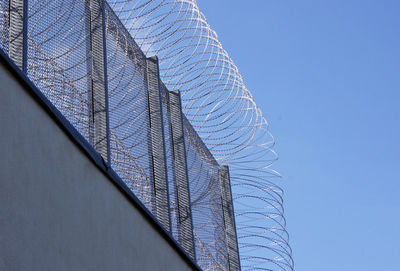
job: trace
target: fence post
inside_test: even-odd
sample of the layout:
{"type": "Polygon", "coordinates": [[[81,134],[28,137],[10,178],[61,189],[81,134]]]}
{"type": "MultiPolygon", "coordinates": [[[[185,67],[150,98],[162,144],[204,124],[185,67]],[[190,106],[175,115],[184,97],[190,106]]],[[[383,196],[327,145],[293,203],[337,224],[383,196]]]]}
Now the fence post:
{"type": "Polygon", "coordinates": [[[224,221],[225,229],[226,241],[228,249],[228,255],[229,271],[240,271],[240,262],[238,246],[234,213],[232,197],[231,186],[230,181],[229,170],[228,166],[221,166],[219,169],[219,180],[221,189],[222,203],[224,221]]]}
{"type": "Polygon", "coordinates": [[[14,62],[22,71],[26,72],[27,64],[27,4],[28,6],[27,0],[10,0],[9,5],[10,12],[9,15],[10,24],[9,41],[9,56],[14,62]]]}
{"type": "Polygon", "coordinates": [[[151,137],[153,174],[154,178],[155,204],[155,214],[157,218],[166,229],[171,233],[171,228],[169,204],[169,198],[167,178],[165,140],[161,107],[161,101],[160,84],[158,58],[154,56],[146,59],[147,73],[148,96],[149,114],[151,137]]]}
{"type": "Polygon", "coordinates": [[[186,151],[184,138],[183,119],[180,92],[170,92],[169,97],[172,132],[172,137],[174,156],[177,186],[178,216],[178,223],[180,227],[180,231],[179,242],[189,255],[195,260],[194,236],[193,233],[193,223],[192,218],[190,197],[188,175],[187,168],[186,151]]]}
{"type": "Polygon", "coordinates": [[[94,148],[98,151],[106,162],[110,164],[110,151],[109,128],[108,94],[107,75],[106,43],[105,32],[104,0],[85,0],[88,2],[90,11],[90,38],[92,58],[92,65],[91,70],[92,74],[91,105],[90,124],[92,132],[92,139],[94,148]]]}

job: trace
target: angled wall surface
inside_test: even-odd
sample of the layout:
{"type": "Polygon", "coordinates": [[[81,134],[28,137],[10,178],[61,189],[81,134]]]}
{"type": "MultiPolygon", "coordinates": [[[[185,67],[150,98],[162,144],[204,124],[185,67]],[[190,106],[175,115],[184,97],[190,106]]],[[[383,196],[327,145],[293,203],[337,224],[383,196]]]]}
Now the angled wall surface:
{"type": "Polygon", "coordinates": [[[138,207],[133,204],[85,154],[36,101],[2,62],[0,66],[0,148],[2,155],[0,155],[0,270],[173,270],[191,270],[195,268],[190,263],[143,213],[138,207]]]}

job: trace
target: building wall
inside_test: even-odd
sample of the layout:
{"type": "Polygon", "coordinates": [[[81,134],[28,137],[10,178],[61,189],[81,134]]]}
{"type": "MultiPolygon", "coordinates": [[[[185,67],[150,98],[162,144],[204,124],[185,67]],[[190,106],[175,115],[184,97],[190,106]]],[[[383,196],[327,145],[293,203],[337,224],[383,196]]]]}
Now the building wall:
{"type": "Polygon", "coordinates": [[[0,270],[120,270],[191,270],[191,266],[143,214],[95,165],[75,144],[36,101],[32,98],[16,78],[2,63],[0,67],[0,245],[0,270]]]}

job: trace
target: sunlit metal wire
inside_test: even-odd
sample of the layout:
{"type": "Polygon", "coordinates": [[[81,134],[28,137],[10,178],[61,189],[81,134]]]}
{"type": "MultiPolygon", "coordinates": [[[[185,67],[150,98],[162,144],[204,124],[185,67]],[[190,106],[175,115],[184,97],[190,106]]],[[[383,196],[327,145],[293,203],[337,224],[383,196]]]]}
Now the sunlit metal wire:
{"type": "MultiPolygon", "coordinates": [[[[295,270],[284,216],[282,190],[277,184],[281,176],[270,167],[278,157],[273,149],[274,140],[269,131],[268,124],[245,85],[237,68],[200,11],[195,0],[107,0],[114,12],[106,10],[107,62],[109,68],[108,79],[110,106],[110,140],[113,168],[151,211],[153,203],[152,178],[149,145],[149,122],[147,114],[147,89],[144,78],[145,56],[157,55],[160,61],[160,75],[168,90],[181,90],[186,119],[185,126],[192,208],[194,215],[194,233],[198,263],[206,270],[227,270],[226,248],[219,201],[217,193],[218,187],[218,165],[229,164],[234,201],[242,270],[295,270]]],[[[28,76],[89,142],[91,142],[90,116],[91,104],[90,90],[91,78],[90,25],[86,0],[57,1],[53,0],[30,0],[28,8],[28,76]]],[[[8,0],[0,0],[0,47],[7,52],[9,39],[8,26],[8,0]]],[[[171,202],[172,216],[176,216],[173,202],[171,202]]],[[[173,181],[173,170],[169,166],[170,174],[173,181]]],[[[173,227],[173,235],[180,230],[173,227]]]]}
{"type": "Polygon", "coordinates": [[[109,0],[108,2],[138,44],[147,56],[154,55],[159,56],[161,78],[169,90],[181,90],[185,115],[220,164],[226,164],[230,167],[240,251],[242,270],[295,270],[284,215],[282,190],[278,185],[281,176],[270,167],[277,158],[274,148],[274,139],[270,133],[268,124],[249,91],[246,87],[236,65],[222,46],[218,38],[199,9],[195,0],[109,0]]]}

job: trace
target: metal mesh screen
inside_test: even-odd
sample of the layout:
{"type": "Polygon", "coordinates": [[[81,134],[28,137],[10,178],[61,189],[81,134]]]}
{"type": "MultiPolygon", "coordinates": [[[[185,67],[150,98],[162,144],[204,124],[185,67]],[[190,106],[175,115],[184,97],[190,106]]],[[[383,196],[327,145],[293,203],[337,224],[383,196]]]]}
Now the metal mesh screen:
{"type": "Polygon", "coordinates": [[[89,96],[91,84],[90,25],[87,6],[84,0],[67,1],[45,0],[30,0],[28,4],[28,67],[27,72],[28,76],[44,94],[84,137],[89,141],[89,96]]]}
{"type": "Polygon", "coordinates": [[[127,185],[146,206],[150,211],[154,205],[154,192],[152,171],[151,150],[151,141],[147,93],[147,84],[145,79],[146,63],[146,58],[110,8],[106,7],[105,11],[106,29],[107,65],[108,73],[109,113],[111,157],[111,165],[127,185]]]}
{"type": "Polygon", "coordinates": [[[8,54],[9,46],[9,0],[0,0],[0,47],[4,52],[8,54]]]}
{"type": "Polygon", "coordinates": [[[228,255],[225,236],[225,232],[219,178],[218,171],[220,167],[212,155],[186,118],[183,119],[188,169],[193,225],[197,263],[205,270],[229,270],[228,263],[228,255]]]}

